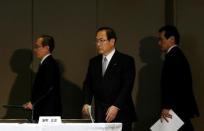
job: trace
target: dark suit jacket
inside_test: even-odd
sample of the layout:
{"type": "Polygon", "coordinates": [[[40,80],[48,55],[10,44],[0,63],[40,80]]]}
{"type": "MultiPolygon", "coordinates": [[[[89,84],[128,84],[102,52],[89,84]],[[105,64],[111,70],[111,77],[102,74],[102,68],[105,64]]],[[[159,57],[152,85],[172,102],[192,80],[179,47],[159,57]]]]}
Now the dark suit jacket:
{"type": "Polygon", "coordinates": [[[131,122],[135,120],[136,119],[136,115],[133,102],[132,99],[131,93],[133,88],[135,76],[135,68],[134,59],[131,57],[127,55],[120,53],[116,51],[113,56],[107,68],[104,76],[102,76],[102,55],[99,55],[95,57],[90,60],[87,74],[86,78],[84,82],[84,87],[83,87],[85,94],[85,104],[91,104],[91,102],[94,95],[95,105],[95,116],[96,122],[105,122],[105,118],[106,116],[105,114],[108,108],[112,105],[116,106],[120,109],[118,114],[114,122],[131,122]]]}
{"type": "Polygon", "coordinates": [[[58,65],[51,55],[47,57],[39,67],[34,83],[32,90],[31,100],[31,104],[32,102],[34,108],[33,110],[34,116],[34,120],[38,120],[39,116],[61,116],[62,112],[61,111],[61,105],[60,86],[60,73],[58,65]]]}
{"type": "Polygon", "coordinates": [[[170,52],[166,54],[164,63],[162,71],[161,81],[162,95],[162,108],[172,109],[181,117],[187,119],[194,117],[195,115],[199,116],[198,110],[193,93],[192,84],[191,72],[190,69],[189,64],[186,58],[182,52],[178,47],[173,47],[170,51],[170,52]]]}

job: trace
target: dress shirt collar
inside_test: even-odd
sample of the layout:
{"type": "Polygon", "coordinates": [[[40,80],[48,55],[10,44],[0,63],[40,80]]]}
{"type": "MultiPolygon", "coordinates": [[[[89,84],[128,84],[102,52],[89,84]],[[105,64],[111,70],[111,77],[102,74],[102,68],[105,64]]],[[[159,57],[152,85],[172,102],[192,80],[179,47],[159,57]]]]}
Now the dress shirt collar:
{"type": "Polygon", "coordinates": [[[40,63],[42,64],[45,59],[52,54],[50,54],[49,52],[49,54],[45,55],[41,61],[40,63]]]}
{"type": "Polygon", "coordinates": [[[172,45],[167,51],[168,54],[172,49],[173,48],[178,46],[176,45],[172,45]]]}
{"type": "Polygon", "coordinates": [[[104,58],[105,57],[106,57],[106,58],[108,62],[109,63],[111,59],[115,52],[115,49],[113,49],[109,54],[105,56],[105,55],[103,55],[103,60],[104,58]]]}

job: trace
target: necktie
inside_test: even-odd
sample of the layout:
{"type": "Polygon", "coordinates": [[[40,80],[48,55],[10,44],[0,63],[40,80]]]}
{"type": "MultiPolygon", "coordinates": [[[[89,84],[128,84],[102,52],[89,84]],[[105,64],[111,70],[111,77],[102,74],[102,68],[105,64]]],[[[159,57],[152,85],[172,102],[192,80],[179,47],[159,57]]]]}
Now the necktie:
{"type": "Polygon", "coordinates": [[[102,75],[104,76],[106,70],[107,64],[107,59],[108,58],[104,57],[102,63],[102,75]]]}

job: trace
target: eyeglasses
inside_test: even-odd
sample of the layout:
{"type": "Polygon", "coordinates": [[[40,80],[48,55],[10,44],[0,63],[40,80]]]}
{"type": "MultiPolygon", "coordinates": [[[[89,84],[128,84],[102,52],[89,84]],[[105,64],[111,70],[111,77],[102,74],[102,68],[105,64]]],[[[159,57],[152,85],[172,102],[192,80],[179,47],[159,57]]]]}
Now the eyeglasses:
{"type": "Polygon", "coordinates": [[[42,48],[44,46],[40,46],[35,44],[33,47],[33,48],[37,50],[38,49],[42,48]]]}
{"type": "Polygon", "coordinates": [[[107,41],[109,40],[101,39],[96,39],[96,44],[103,44],[107,41]]]}

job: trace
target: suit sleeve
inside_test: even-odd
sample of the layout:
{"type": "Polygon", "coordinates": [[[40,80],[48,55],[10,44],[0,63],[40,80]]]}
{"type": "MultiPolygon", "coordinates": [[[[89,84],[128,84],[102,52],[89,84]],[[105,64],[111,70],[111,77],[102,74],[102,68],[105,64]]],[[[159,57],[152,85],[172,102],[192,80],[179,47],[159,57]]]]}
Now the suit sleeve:
{"type": "Polygon", "coordinates": [[[36,103],[39,99],[45,99],[41,97],[47,97],[49,95],[50,91],[55,90],[53,89],[58,87],[54,87],[60,83],[56,83],[60,81],[56,79],[60,79],[60,76],[59,69],[55,63],[53,62],[49,62],[51,63],[46,63],[43,68],[43,73],[42,75],[44,76],[38,76],[41,78],[37,78],[38,80],[38,84],[34,86],[38,86],[36,87],[34,87],[34,91],[31,93],[34,95],[34,99],[33,96],[31,100],[32,103],[36,103]],[[42,80],[39,80],[40,79],[42,80]]]}
{"type": "Polygon", "coordinates": [[[89,104],[90,105],[92,101],[93,93],[92,88],[92,84],[90,83],[92,83],[91,79],[92,81],[91,76],[92,78],[91,73],[91,60],[89,63],[88,69],[85,80],[83,84],[83,88],[84,96],[84,98],[85,96],[84,101],[85,99],[84,104],[89,104]]]}
{"type": "Polygon", "coordinates": [[[176,58],[172,58],[170,57],[165,63],[165,67],[162,76],[162,108],[171,109],[172,109],[178,99],[180,95],[181,94],[177,93],[181,91],[179,90],[183,87],[182,82],[183,77],[184,79],[182,68],[183,63],[182,65],[181,59],[176,58]]]}

